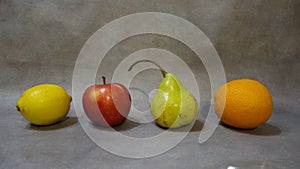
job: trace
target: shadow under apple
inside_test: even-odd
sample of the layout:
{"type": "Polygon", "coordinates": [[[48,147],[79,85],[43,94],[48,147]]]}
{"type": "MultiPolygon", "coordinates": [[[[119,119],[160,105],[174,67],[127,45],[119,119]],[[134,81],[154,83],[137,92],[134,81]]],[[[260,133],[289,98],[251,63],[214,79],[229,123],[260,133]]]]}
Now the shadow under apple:
{"type": "Polygon", "coordinates": [[[132,129],[138,126],[140,124],[138,123],[133,121],[126,119],[128,120],[126,120],[122,123],[120,125],[111,127],[109,126],[105,126],[94,124],[91,122],[90,121],[90,126],[97,129],[101,130],[112,131],[124,131],[132,129]]]}

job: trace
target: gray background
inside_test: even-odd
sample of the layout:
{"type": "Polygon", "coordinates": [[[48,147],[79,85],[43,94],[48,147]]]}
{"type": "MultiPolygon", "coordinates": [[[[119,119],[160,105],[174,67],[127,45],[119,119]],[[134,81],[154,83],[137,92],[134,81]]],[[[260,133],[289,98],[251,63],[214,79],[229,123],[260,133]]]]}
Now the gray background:
{"type": "MultiPolygon", "coordinates": [[[[200,1],[192,0],[141,1],[129,0],[102,1],[90,0],[53,0],[49,1],[31,0],[0,0],[0,92],[1,96],[0,109],[0,168],[137,168],[226,168],[230,165],[237,165],[244,166],[259,165],[264,162],[274,167],[294,169],[299,168],[300,150],[299,122],[300,82],[299,69],[300,65],[299,52],[300,31],[299,11],[300,3],[296,0],[264,0],[251,1],[225,0],[200,1]],[[157,35],[142,35],[129,38],[116,45],[105,57],[98,70],[99,75],[105,75],[109,79],[121,60],[134,51],[145,48],[154,47],[169,50],[181,57],[193,71],[198,82],[202,100],[200,107],[199,124],[195,125],[192,132],[175,148],[159,156],[146,159],[129,159],[113,155],[103,150],[91,141],[81,128],[72,104],[67,120],[55,125],[42,128],[30,125],[15,109],[15,105],[21,93],[31,86],[42,83],[55,83],[61,85],[71,94],[72,88],[72,74],[76,60],[83,45],[94,32],[111,21],[120,17],[137,12],[162,12],[176,15],[189,21],[201,29],[213,43],[221,58],[228,81],[240,78],[250,78],[258,80],[268,87],[273,97],[274,105],[273,115],[267,123],[256,129],[247,131],[233,129],[220,125],[212,137],[205,144],[198,144],[198,137],[206,115],[211,97],[209,79],[204,67],[198,58],[188,47],[173,39],[157,35]]],[[[154,69],[140,73],[132,82],[131,87],[136,87],[148,92],[155,88],[159,83],[161,77],[154,69]]],[[[123,126],[123,133],[132,134],[145,131],[154,126],[150,124],[132,126],[128,123],[123,126]]],[[[146,99],[139,93],[133,96],[133,105],[141,110],[146,110],[148,106],[146,99]]]]}

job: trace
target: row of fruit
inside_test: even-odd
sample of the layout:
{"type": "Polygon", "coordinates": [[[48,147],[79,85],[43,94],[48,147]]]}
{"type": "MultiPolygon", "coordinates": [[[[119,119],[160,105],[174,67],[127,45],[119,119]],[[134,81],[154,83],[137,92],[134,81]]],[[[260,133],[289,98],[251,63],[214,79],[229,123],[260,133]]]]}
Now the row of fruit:
{"type": "MultiPolygon", "coordinates": [[[[249,79],[239,79],[227,83],[220,87],[214,95],[214,100],[215,112],[223,123],[235,127],[245,129],[250,129],[255,128],[266,122],[272,114],[272,98],[267,88],[258,81],[249,79]]],[[[199,110],[198,104],[192,93],[185,88],[181,83],[179,79],[172,74],[167,72],[158,64],[150,60],[140,60],[130,67],[129,71],[137,64],[141,62],[150,62],[156,65],[160,70],[163,76],[162,80],[155,95],[152,100],[150,107],[151,114],[156,124],[164,128],[178,128],[192,123],[197,117],[199,110]]],[[[82,102],[84,110],[87,116],[93,124],[97,125],[114,127],[122,124],[128,116],[131,106],[131,98],[128,89],[123,85],[119,83],[114,83],[106,84],[104,76],[102,85],[92,85],[86,89],[82,97],[82,102]]],[[[69,111],[72,98],[62,87],[52,84],[42,84],[32,87],[24,92],[17,103],[17,110],[31,123],[37,125],[50,125],[58,122],[65,118],[69,111]]]]}

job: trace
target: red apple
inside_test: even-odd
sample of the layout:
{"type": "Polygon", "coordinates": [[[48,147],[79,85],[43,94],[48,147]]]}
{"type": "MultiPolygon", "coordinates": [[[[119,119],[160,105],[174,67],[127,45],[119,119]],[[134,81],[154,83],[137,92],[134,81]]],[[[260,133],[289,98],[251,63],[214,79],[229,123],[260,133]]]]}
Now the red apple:
{"type": "Polygon", "coordinates": [[[126,87],[121,84],[117,83],[113,83],[107,84],[105,82],[105,77],[101,77],[103,78],[103,84],[93,85],[86,89],[83,95],[82,102],[84,110],[86,114],[93,124],[105,126],[115,126],[119,125],[125,121],[127,117],[130,110],[131,104],[131,98],[129,92],[126,87]]]}

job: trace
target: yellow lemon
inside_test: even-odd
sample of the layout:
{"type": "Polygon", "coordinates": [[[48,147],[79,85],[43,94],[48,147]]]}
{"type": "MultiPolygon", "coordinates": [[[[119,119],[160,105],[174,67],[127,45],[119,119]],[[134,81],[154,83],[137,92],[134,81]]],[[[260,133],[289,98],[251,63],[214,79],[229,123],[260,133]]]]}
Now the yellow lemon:
{"type": "Polygon", "coordinates": [[[70,105],[72,98],[63,88],[57,85],[51,84],[41,84],[28,89],[21,96],[18,101],[16,106],[18,110],[23,116],[26,119],[31,123],[37,125],[48,125],[53,124],[60,121],[60,120],[64,119],[69,111],[70,105]]]}

